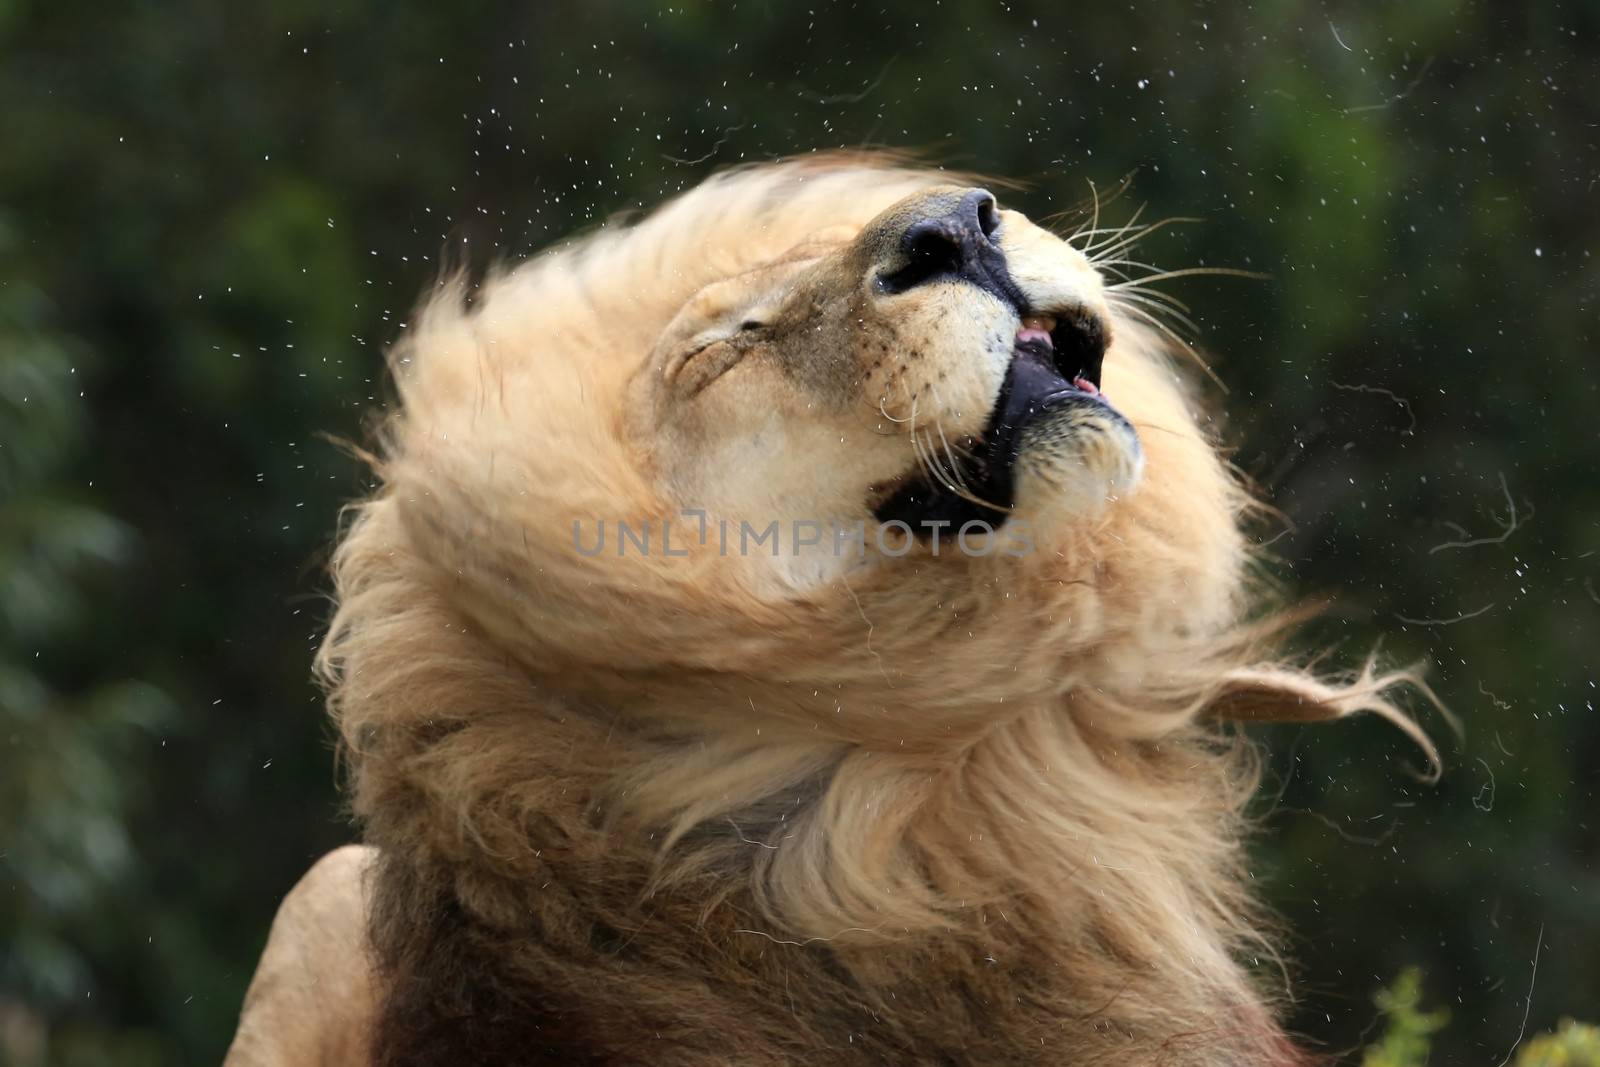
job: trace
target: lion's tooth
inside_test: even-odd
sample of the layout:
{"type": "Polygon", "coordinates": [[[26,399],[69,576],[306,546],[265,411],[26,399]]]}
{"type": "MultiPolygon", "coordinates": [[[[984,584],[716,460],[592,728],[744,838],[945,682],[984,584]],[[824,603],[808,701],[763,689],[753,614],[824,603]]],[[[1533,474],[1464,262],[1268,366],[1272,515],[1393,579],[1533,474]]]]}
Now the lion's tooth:
{"type": "Polygon", "coordinates": [[[1048,334],[1056,327],[1056,320],[1049,316],[1028,316],[1022,320],[1021,326],[1023,330],[1039,330],[1048,334]]]}

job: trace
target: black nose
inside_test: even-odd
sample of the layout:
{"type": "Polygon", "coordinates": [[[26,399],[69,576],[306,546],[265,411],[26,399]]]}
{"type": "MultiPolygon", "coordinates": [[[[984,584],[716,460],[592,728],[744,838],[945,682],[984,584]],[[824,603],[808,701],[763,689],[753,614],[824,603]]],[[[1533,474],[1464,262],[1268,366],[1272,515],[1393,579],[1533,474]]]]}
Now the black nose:
{"type": "Polygon", "coordinates": [[[1014,304],[1020,311],[1025,310],[1021,294],[1009,275],[1003,253],[995,237],[1001,223],[995,199],[988,191],[973,188],[935,205],[933,213],[908,225],[901,239],[897,266],[880,276],[880,285],[889,293],[899,293],[936,280],[957,280],[969,282],[1014,304]]]}

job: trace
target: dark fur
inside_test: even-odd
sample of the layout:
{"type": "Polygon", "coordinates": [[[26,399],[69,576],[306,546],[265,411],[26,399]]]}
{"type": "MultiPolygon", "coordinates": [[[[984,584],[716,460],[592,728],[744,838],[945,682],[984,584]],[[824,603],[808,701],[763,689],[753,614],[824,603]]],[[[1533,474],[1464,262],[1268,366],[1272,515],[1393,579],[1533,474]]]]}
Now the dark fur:
{"type": "MultiPolygon", "coordinates": [[[[384,811],[403,815],[370,823],[368,836],[384,850],[376,875],[371,933],[386,986],[376,1030],[374,1067],[593,1065],[599,1067],[831,1064],[1015,1067],[1043,1064],[1114,1063],[1119,1047],[1144,1047],[1150,1035],[1126,1030],[1128,1017],[1158,1009],[1159,992],[1131,968],[1121,988],[1072,990],[1083,1011],[1063,1018],[1059,1007],[1075,953],[1116,960],[1120,949],[1092,935],[1073,945],[1065,937],[1029,941],[1030,915],[974,910],[971,922],[942,940],[837,949],[827,943],[785,944],[762,932],[751,902],[729,895],[728,886],[757,882],[764,841],[780,837],[789,819],[804,818],[818,791],[808,787],[736,819],[738,832],[679,843],[694,858],[685,881],[662,888],[648,853],[609,833],[596,815],[569,810],[573,823],[540,820],[526,842],[550,861],[538,879],[497,874],[493,860],[430,863],[388,835],[414,819],[444,821],[419,791],[384,811]]],[[[1244,1005],[1235,1019],[1191,1019],[1194,1030],[1171,1037],[1172,1063],[1183,1063],[1186,1044],[1206,1044],[1218,1031],[1258,1030],[1281,1054],[1253,1062],[1281,1067],[1305,1064],[1255,1005],[1244,1005]]],[[[612,736],[613,751],[629,748],[626,738],[612,736]]]]}

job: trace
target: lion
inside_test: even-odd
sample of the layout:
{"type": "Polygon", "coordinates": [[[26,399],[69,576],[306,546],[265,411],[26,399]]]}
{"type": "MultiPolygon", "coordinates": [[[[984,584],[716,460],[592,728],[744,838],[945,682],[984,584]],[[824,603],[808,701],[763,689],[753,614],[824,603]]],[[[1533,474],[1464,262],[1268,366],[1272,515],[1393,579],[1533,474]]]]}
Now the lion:
{"type": "Polygon", "coordinates": [[[1256,504],[1225,463],[1180,352],[1137,298],[1081,247],[1001,205],[988,182],[886,155],[834,153],[715,175],[638,222],[613,224],[474,285],[447,276],[391,354],[399,402],[383,429],[377,495],[353,507],[333,560],[338,606],[319,658],[367,848],[325,860],[283,907],[230,1063],[717,1065],[871,1064],[1286,1067],[1314,1062],[1282,1028],[1277,938],[1243,864],[1256,761],[1233,721],[1385,716],[1433,751],[1391,693],[1416,675],[1373,668],[1332,680],[1282,661],[1275,648],[1292,618],[1274,614],[1245,532],[1256,504]]]}

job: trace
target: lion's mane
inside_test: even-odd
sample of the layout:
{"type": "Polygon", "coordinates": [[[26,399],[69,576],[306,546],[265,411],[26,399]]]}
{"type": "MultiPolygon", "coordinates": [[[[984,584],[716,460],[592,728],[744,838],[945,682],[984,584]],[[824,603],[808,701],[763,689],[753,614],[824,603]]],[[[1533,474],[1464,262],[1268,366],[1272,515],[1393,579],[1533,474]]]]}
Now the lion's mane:
{"type": "Polygon", "coordinates": [[[351,510],[335,559],[338,608],[319,660],[348,761],[354,811],[380,853],[370,934],[388,993],[376,1038],[379,1063],[745,1064],[838,1063],[1283,1065],[1304,1062],[1276,1025],[1271,929],[1253,902],[1241,844],[1256,771],[1250,749],[1221,719],[1337,717],[1370,709],[1414,729],[1384,695],[1403,675],[1327,679],[1273,661],[1240,521],[1252,504],[1219,460],[1162,345],[1133,319],[1117,323],[1122,386],[1157,398],[1147,485],[1094,529],[1055,546],[1027,583],[989,582],[981,559],[831,585],[779,606],[751,594],[707,553],[670,559],[573,552],[574,519],[644,520],[667,513],[624,429],[627,362],[604,354],[642,351],[687,294],[830,225],[860,220],[941,175],[878,158],[831,157],[724,174],[635,225],[611,227],[469,288],[445,281],[391,355],[401,401],[384,427],[377,494],[351,510]]]}

